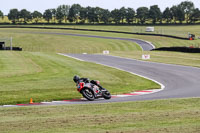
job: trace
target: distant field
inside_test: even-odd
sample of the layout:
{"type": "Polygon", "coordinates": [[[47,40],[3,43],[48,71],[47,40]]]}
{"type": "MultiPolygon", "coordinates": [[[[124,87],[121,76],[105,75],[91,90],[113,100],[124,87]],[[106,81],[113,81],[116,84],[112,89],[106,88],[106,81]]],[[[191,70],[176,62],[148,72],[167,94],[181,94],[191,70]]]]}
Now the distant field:
{"type": "Polygon", "coordinates": [[[141,50],[140,46],[137,45],[132,42],[126,41],[114,40],[102,39],[94,38],[80,37],[61,35],[47,34],[43,34],[41,33],[48,32],[53,32],[60,33],[64,32],[71,33],[71,31],[53,30],[48,30],[28,29],[0,29],[0,39],[6,37],[12,37],[13,39],[13,46],[18,46],[24,48],[22,49],[26,51],[43,52],[54,52],[75,53],[102,53],[103,50],[116,51],[130,51],[141,50]]]}
{"type": "Polygon", "coordinates": [[[103,86],[109,90],[113,94],[120,94],[138,90],[150,89],[155,88],[160,88],[160,86],[153,82],[128,73],[111,68],[99,65],[92,63],[83,62],[79,61],[59,55],[55,53],[29,52],[4,52],[0,51],[0,95],[1,93],[0,101],[0,105],[6,104],[27,103],[29,102],[30,98],[33,98],[35,102],[70,99],[74,99],[82,97],[77,91],[75,84],[72,79],[74,75],[78,75],[92,79],[100,80],[103,86]]]}
{"type": "Polygon", "coordinates": [[[38,32],[46,32],[65,33],[80,34],[95,35],[104,36],[115,37],[132,38],[136,38],[141,39],[152,42],[156,47],[180,46],[189,46],[200,47],[200,39],[197,39],[193,41],[176,39],[164,37],[147,36],[135,35],[118,34],[114,33],[91,32],[87,31],[83,31],[63,30],[53,30],[31,29],[2,29],[4,28],[0,29],[0,36],[3,37],[8,37],[12,36],[13,40],[14,46],[21,46],[24,50],[29,51],[37,51],[46,52],[50,51],[52,52],[81,53],[85,52],[90,53],[101,53],[103,49],[104,50],[117,51],[135,51],[140,50],[140,47],[131,42],[127,41],[112,40],[104,39],[90,38],[80,37],[76,37],[61,35],[38,34],[38,32]]]}
{"type": "MultiPolygon", "coordinates": [[[[120,26],[110,25],[91,25],[39,25],[37,26],[48,27],[63,27],[67,28],[82,29],[93,29],[104,30],[121,31],[137,33],[147,33],[146,31],[146,27],[150,27],[148,26],[128,26],[124,25],[120,26]]],[[[188,33],[195,34],[197,37],[200,36],[200,26],[198,25],[186,25],[182,26],[180,25],[175,25],[173,26],[150,26],[155,28],[155,31],[150,33],[161,34],[173,35],[183,37],[188,37],[188,33]]],[[[33,25],[36,26],[38,25],[33,25]]]]}
{"type": "Polygon", "coordinates": [[[62,33],[83,34],[90,35],[107,36],[114,37],[133,38],[137,38],[149,41],[153,43],[156,47],[183,46],[189,46],[200,47],[200,40],[188,41],[190,40],[182,40],[163,37],[142,36],[136,35],[129,35],[112,33],[90,32],[83,31],[63,30],[53,30],[31,29],[17,29],[0,29],[0,35],[2,38],[12,36],[13,38],[13,42],[14,46],[22,47],[24,51],[37,52],[52,52],[57,53],[55,52],[70,53],[102,53],[103,50],[109,50],[112,55],[120,56],[138,59],[141,59],[141,55],[144,53],[151,54],[151,61],[176,64],[189,65],[200,67],[199,54],[191,54],[175,52],[149,52],[151,51],[142,52],[140,47],[136,44],[132,42],[126,41],[115,40],[105,39],[92,38],[82,37],[78,37],[62,35],[46,34],[39,34],[40,32],[43,33],[47,32],[54,33],[62,33]]]}
{"type": "Polygon", "coordinates": [[[200,133],[200,98],[194,98],[192,99],[181,99],[161,100],[151,101],[129,102],[118,103],[100,104],[74,105],[52,106],[23,107],[17,108],[0,108],[0,129],[1,133],[20,133],[24,132],[39,133],[58,133],[62,132],[79,133],[200,133]]]}

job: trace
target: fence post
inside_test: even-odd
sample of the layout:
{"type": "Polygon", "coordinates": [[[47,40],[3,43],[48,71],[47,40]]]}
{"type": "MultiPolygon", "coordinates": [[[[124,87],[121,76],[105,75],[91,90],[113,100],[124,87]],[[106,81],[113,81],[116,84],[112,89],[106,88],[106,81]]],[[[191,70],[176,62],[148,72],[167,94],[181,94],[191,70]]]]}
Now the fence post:
{"type": "Polygon", "coordinates": [[[10,50],[13,50],[12,43],[12,37],[10,37],[10,50]]]}

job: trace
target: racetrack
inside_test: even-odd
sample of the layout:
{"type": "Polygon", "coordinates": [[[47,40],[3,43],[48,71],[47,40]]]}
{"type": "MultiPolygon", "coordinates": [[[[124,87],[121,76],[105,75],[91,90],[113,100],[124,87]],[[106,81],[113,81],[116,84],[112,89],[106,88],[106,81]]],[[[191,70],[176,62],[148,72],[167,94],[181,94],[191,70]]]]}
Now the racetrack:
{"type": "MultiPolygon", "coordinates": [[[[160,99],[179,98],[200,97],[200,70],[199,68],[191,67],[187,66],[173,65],[158,63],[149,62],[123,58],[105,55],[98,55],[92,54],[94,55],[84,54],[64,54],[67,56],[90,62],[92,62],[116,68],[133,73],[146,77],[150,78],[159,82],[165,86],[165,90],[155,93],[146,95],[142,95],[126,97],[117,98],[113,98],[109,100],[101,100],[101,99],[93,101],[84,101],[86,100],[80,101],[66,102],[60,102],[44,103],[41,105],[47,105],[70,104],[78,104],[97,103],[120,102],[129,101],[152,100],[160,99]]],[[[75,34],[61,33],[53,33],[39,32],[35,34],[44,34],[67,35],[74,36],[91,37],[107,39],[111,39],[124,40],[135,42],[141,46],[143,50],[150,50],[154,47],[152,44],[145,41],[134,39],[119,38],[111,37],[107,37],[88,35],[75,34]]]]}
{"type": "MultiPolygon", "coordinates": [[[[134,60],[132,59],[127,59],[119,57],[110,56],[102,55],[96,55],[74,54],[66,54],[66,55],[86,61],[97,63],[116,68],[122,69],[122,70],[138,74],[155,80],[161,83],[165,86],[164,90],[156,93],[145,95],[128,97],[120,98],[114,98],[110,100],[101,100],[92,102],[92,103],[113,102],[131,101],[146,100],[164,99],[173,98],[178,98],[199,97],[200,95],[200,69],[198,68],[186,66],[174,65],[165,64],[134,60]]],[[[77,103],[81,103],[79,102],[73,102],[73,104],[77,103]]],[[[87,103],[89,102],[84,102],[87,103]]]]}

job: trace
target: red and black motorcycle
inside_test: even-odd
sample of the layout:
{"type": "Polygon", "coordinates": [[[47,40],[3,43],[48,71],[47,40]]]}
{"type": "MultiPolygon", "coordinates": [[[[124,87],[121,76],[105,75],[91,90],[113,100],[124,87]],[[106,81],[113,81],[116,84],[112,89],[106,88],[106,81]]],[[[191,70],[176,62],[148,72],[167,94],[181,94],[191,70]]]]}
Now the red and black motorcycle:
{"type": "Polygon", "coordinates": [[[79,78],[78,76],[74,76],[74,78],[73,79],[77,86],[77,89],[83,96],[84,97],[90,101],[92,101],[98,98],[110,99],[111,97],[111,96],[110,92],[101,86],[99,81],[93,80],[89,81],[89,79],[87,78],[79,78]]]}

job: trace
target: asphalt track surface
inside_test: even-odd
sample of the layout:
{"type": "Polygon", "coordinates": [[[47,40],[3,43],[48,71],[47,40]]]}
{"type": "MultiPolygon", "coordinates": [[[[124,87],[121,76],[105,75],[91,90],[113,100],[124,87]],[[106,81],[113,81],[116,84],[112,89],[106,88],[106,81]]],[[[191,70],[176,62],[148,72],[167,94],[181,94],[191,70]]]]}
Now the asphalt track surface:
{"type": "MultiPolygon", "coordinates": [[[[90,103],[96,103],[115,102],[135,101],[148,100],[164,99],[173,98],[183,98],[200,97],[200,69],[198,68],[186,66],[174,65],[158,63],[149,62],[145,61],[141,61],[132,59],[128,59],[119,57],[103,55],[98,55],[78,54],[66,54],[66,56],[68,56],[79,59],[84,61],[91,62],[108,66],[121,69],[122,70],[134,73],[143,76],[150,78],[159,82],[165,86],[164,90],[161,91],[156,93],[145,95],[127,97],[119,98],[114,98],[110,100],[100,100],[89,102],[90,103]]],[[[83,103],[88,103],[84,101],[85,102],[78,101],[80,102],[74,102],[70,104],[83,103]]]]}

